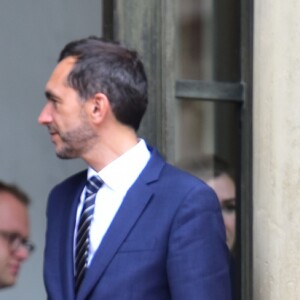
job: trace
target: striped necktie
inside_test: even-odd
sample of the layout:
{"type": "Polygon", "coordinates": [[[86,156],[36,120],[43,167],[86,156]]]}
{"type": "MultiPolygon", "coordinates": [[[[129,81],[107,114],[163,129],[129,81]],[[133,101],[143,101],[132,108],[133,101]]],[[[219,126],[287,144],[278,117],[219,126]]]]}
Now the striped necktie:
{"type": "Polygon", "coordinates": [[[89,235],[91,223],[93,216],[94,211],[96,194],[101,187],[103,183],[99,176],[92,176],[88,181],[86,185],[86,189],[85,198],[84,202],[83,207],[79,221],[77,231],[76,241],[75,262],[75,291],[77,292],[82,281],[84,277],[87,267],[89,248],[90,241],[89,240],[89,235]]]}

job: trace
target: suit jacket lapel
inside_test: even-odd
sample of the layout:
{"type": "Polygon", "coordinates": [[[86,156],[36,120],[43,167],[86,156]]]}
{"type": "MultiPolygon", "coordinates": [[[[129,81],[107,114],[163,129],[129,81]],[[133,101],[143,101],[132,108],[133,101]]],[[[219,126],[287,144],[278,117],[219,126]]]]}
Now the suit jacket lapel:
{"type": "Polygon", "coordinates": [[[66,295],[66,299],[75,299],[74,292],[74,273],[73,250],[73,246],[74,230],[76,221],[76,217],[77,207],[80,200],[80,196],[85,185],[86,181],[86,172],[83,172],[82,176],[79,177],[77,181],[72,183],[66,191],[62,197],[62,201],[65,201],[65,210],[64,208],[65,215],[64,217],[66,221],[65,224],[65,228],[62,228],[62,240],[61,247],[63,255],[60,259],[62,260],[61,266],[64,282],[62,283],[64,291],[64,295],[66,295]]]}
{"type": "Polygon", "coordinates": [[[157,180],[164,161],[154,153],[147,166],[137,180],[129,190],[123,202],[96,252],[91,264],[87,271],[84,279],[79,290],[77,299],[80,300],[86,299],[88,295],[105,271],[111,261],[124,241],[137,220],[143,212],[151,198],[153,194],[151,187],[149,187],[148,183],[157,180]]]}
{"type": "Polygon", "coordinates": [[[77,299],[85,299],[88,294],[103,274],[108,265],[116,253],[140,215],[143,211],[151,197],[152,194],[147,187],[143,187],[139,186],[131,190],[125,198],[115,217],[110,226],[101,243],[101,244],[96,252],[91,264],[87,271],[79,291],[77,299]],[[141,192],[142,190],[143,198],[139,198],[141,192]]]}

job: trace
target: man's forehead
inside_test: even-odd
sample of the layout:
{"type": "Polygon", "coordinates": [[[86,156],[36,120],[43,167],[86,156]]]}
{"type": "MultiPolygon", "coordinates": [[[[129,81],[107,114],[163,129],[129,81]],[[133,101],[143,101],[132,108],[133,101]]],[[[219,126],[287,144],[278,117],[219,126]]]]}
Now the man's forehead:
{"type": "Polygon", "coordinates": [[[66,80],[70,72],[73,68],[76,61],[76,58],[74,57],[67,57],[58,63],[54,69],[46,85],[46,86],[52,83],[52,82],[55,83],[59,82],[62,83],[66,83],[66,80]]]}
{"type": "Polygon", "coordinates": [[[76,57],[72,56],[68,56],[70,57],[67,57],[62,60],[57,64],[55,69],[67,69],[65,70],[70,71],[73,67],[76,62],[76,57]]]}
{"type": "Polygon", "coordinates": [[[7,199],[12,199],[12,198],[14,199],[15,198],[10,192],[6,191],[0,191],[0,204],[2,203],[6,203],[7,201],[7,199]]]}
{"type": "MultiPolygon", "coordinates": [[[[23,207],[23,205],[26,209],[26,205],[20,200],[15,196],[9,192],[5,191],[0,191],[0,209],[1,207],[3,212],[4,208],[8,208],[10,209],[12,207],[23,207]]],[[[0,211],[1,213],[1,208],[0,211]]]]}
{"type": "Polygon", "coordinates": [[[19,226],[26,227],[21,230],[27,232],[28,228],[28,210],[26,205],[19,200],[13,195],[7,192],[0,192],[0,227],[8,229],[20,229],[19,226]]]}

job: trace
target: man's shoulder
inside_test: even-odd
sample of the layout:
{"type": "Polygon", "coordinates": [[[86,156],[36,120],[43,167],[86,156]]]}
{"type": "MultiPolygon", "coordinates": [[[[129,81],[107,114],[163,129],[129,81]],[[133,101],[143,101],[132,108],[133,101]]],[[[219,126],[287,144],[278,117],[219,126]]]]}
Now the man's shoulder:
{"type": "Polygon", "coordinates": [[[158,172],[158,178],[162,178],[172,180],[178,180],[178,184],[179,183],[187,184],[188,183],[193,185],[194,184],[206,186],[206,185],[202,180],[188,172],[167,161],[166,160],[157,149],[153,148],[151,150],[151,158],[148,164],[146,170],[152,173],[158,172]]]}
{"type": "Polygon", "coordinates": [[[79,196],[81,192],[84,187],[86,180],[87,172],[86,170],[75,174],[67,178],[53,187],[49,194],[48,201],[47,212],[49,215],[53,214],[57,214],[58,212],[62,213],[67,210],[69,210],[74,200],[79,196]]]}
{"type": "Polygon", "coordinates": [[[87,170],[84,170],[72,175],[65,179],[61,182],[56,185],[52,190],[57,190],[70,188],[74,188],[74,186],[77,186],[86,180],[87,176],[87,170]]]}
{"type": "Polygon", "coordinates": [[[151,158],[142,175],[145,181],[165,186],[175,186],[183,190],[182,191],[191,189],[196,188],[205,189],[203,190],[209,189],[207,185],[200,179],[193,175],[179,168],[175,165],[166,161],[164,157],[154,148],[151,152],[151,158]]]}
{"type": "Polygon", "coordinates": [[[202,188],[206,188],[208,187],[206,183],[202,180],[188,172],[184,170],[179,168],[176,166],[169,163],[165,163],[164,171],[167,176],[164,176],[168,179],[177,181],[177,185],[184,186],[198,186],[202,188]]]}

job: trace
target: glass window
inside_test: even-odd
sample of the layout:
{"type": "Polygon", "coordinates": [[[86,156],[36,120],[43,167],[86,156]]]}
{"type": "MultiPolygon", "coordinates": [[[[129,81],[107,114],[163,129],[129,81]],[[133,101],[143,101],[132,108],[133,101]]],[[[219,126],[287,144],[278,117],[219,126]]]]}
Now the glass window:
{"type": "MultiPolygon", "coordinates": [[[[232,253],[233,261],[238,260],[237,249],[238,242],[236,238],[238,230],[236,224],[239,201],[239,169],[241,146],[240,136],[241,128],[240,118],[241,112],[241,102],[235,102],[230,99],[202,98],[196,97],[177,98],[176,107],[175,130],[175,158],[176,164],[204,180],[215,190],[220,202],[223,214],[227,237],[227,243],[232,253]]],[[[240,72],[240,57],[239,52],[240,46],[239,5],[234,1],[223,1],[195,0],[177,1],[177,37],[178,41],[177,58],[177,80],[211,82],[211,94],[219,87],[213,85],[218,82],[239,83],[241,79],[240,72]]],[[[235,263],[233,263],[233,273],[237,273],[235,263]]],[[[239,284],[234,284],[236,290],[239,284]]]]}
{"type": "Polygon", "coordinates": [[[220,0],[130,1],[119,1],[102,0],[103,4],[104,36],[122,41],[140,50],[146,66],[151,66],[148,71],[150,96],[153,106],[147,111],[148,121],[142,126],[144,136],[163,152],[167,159],[206,181],[215,188],[226,184],[230,187],[227,194],[223,192],[218,196],[227,200],[221,204],[225,222],[235,229],[230,231],[233,238],[228,237],[228,245],[231,247],[236,267],[232,269],[237,273],[235,288],[236,299],[251,299],[252,277],[251,273],[252,255],[251,249],[252,229],[251,183],[252,169],[252,114],[251,93],[252,63],[252,28],[253,0],[220,0]],[[149,48],[142,46],[150,44],[154,47],[149,48]],[[216,177],[223,180],[211,181],[216,177]]]}

